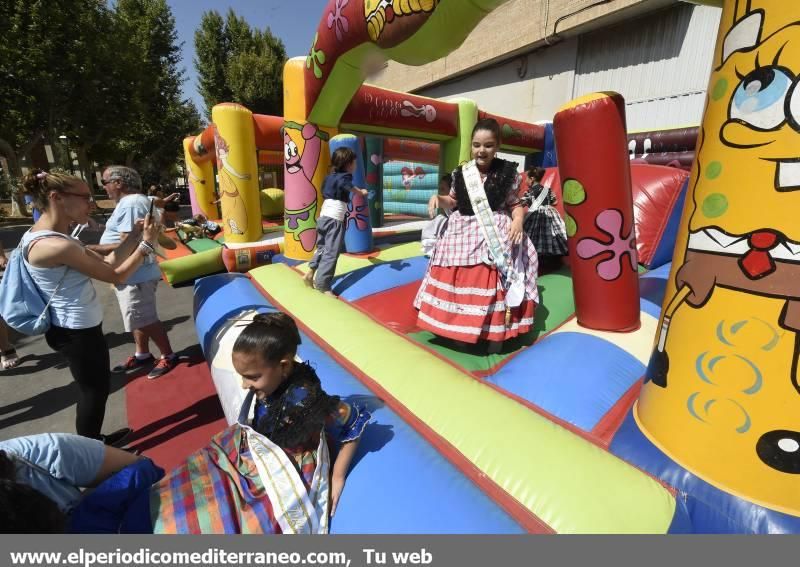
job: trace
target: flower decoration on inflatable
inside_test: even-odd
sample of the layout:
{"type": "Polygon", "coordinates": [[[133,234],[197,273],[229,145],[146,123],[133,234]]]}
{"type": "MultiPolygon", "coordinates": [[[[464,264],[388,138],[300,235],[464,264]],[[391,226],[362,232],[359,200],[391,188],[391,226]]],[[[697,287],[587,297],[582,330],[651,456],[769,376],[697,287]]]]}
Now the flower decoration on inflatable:
{"type": "Polygon", "coordinates": [[[600,212],[595,221],[596,226],[611,239],[608,243],[592,238],[581,239],[577,244],[576,250],[579,257],[583,259],[591,259],[602,254],[611,253],[611,257],[597,264],[597,273],[603,280],[610,281],[616,280],[620,275],[625,265],[629,265],[634,272],[637,268],[637,258],[633,226],[630,228],[627,235],[623,233],[623,215],[617,210],[611,209],[600,212]]]}

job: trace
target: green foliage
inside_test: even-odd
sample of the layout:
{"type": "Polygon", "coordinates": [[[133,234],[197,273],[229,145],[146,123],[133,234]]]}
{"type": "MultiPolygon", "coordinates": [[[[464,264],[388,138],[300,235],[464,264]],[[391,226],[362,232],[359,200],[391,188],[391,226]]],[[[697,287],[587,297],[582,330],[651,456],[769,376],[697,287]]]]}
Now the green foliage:
{"type": "MultiPolygon", "coordinates": [[[[118,0],[111,8],[106,0],[5,0],[0,3],[0,142],[5,141],[17,155],[25,155],[34,143],[43,140],[60,152],[59,136],[66,135],[86,174],[90,175],[89,164],[115,162],[160,170],[168,168],[182,152],[181,139],[200,129],[200,117],[193,105],[181,98],[182,73],[179,68],[179,48],[174,18],[165,0],[118,0]]],[[[0,152],[13,159],[7,147],[0,144],[0,152]]]]}
{"type": "Polygon", "coordinates": [[[215,11],[204,12],[199,29],[195,33],[195,49],[197,56],[194,63],[198,72],[200,93],[206,105],[206,114],[210,117],[212,106],[224,102],[238,102],[255,113],[273,115],[282,115],[283,97],[282,74],[284,64],[287,58],[285,48],[281,40],[273,35],[269,29],[263,31],[251,28],[245,20],[229,10],[225,18],[215,11]]]}

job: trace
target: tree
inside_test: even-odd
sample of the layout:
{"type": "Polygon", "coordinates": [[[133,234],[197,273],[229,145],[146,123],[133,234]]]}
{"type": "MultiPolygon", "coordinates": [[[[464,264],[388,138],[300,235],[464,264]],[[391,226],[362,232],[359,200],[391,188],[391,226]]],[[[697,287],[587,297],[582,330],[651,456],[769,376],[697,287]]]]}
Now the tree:
{"type": "Polygon", "coordinates": [[[0,4],[0,111],[0,151],[8,160],[11,176],[20,177],[22,173],[22,159],[42,155],[42,160],[31,165],[47,166],[41,144],[65,134],[74,134],[72,126],[77,122],[70,114],[74,109],[92,109],[97,114],[105,108],[97,99],[102,93],[96,86],[102,81],[102,65],[93,64],[97,54],[107,51],[106,36],[97,32],[110,26],[110,14],[103,0],[64,0],[60,2],[46,2],[42,0],[9,0],[0,4]]]}
{"type": "Polygon", "coordinates": [[[209,118],[214,105],[224,102],[236,102],[245,106],[255,113],[275,115],[281,115],[283,111],[282,70],[287,58],[285,48],[281,40],[273,35],[269,29],[261,30],[251,28],[245,20],[230,9],[224,20],[216,11],[204,12],[199,29],[195,33],[195,49],[197,56],[194,63],[198,72],[200,93],[206,105],[206,112],[209,118]]]}
{"type": "Polygon", "coordinates": [[[180,56],[174,17],[165,0],[118,0],[115,13],[122,35],[129,40],[126,50],[133,63],[130,69],[132,79],[137,86],[128,115],[128,134],[120,142],[120,149],[126,152],[126,163],[143,169],[166,170],[182,149],[182,138],[200,129],[200,116],[192,102],[182,99],[181,86],[185,80],[182,72],[179,68],[180,56]]]}
{"type": "Polygon", "coordinates": [[[31,150],[49,142],[57,154],[67,148],[58,139],[66,136],[70,149],[77,153],[81,171],[87,180],[92,177],[92,163],[126,163],[142,169],[166,172],[182,152],[182,138],[200,129],[200,118],[196,108],[182,97],[181,88],[184,78],[179,66],[179,48],[174,18],[164,0],[118,0],[111,9],[107,0],[5,0],[0,3],[0,155],[7,158],[11,175],[20,177],[22,159],[44,153],[31,150]]]}
{"type": "MultiPolygon", "coordinates": [[[[0,36],[0,108],[3,113],[0,122],[0,137],[20,154],[25,156],[34,144],[44,139],[57,139],[69,122],[68,107],[73,99],[78,99],[83,107],[96,107],[95,90],[87,87],[99,81],[99,69],[92,64],[95,54],[102,51],[103,37],[94,32],[110,22],[104,0],[73,0],[58,2],[16,0],[4,3],[0,36]]],[[[17,169],[14,174],[19,175],[19,164],[14,156],[17,169]]]]}

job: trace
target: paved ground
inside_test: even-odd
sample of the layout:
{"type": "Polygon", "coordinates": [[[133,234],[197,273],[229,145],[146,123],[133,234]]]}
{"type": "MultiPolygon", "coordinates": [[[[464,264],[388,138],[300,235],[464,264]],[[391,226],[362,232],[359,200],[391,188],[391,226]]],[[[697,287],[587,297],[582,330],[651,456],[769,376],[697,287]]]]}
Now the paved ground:
{"type": "MultiPolygon", "coordinates": [[[[43,337],[17,337],[14,341],[23,363],[17,368],[0,372],[0,440],[40,432],[75,432],[74,424],[77,388],[60,356],[50,350],[43,337]]],[[[158,290],[158,306],[162,321],[166,324],[174,351],[199,357],[199,349],[192,319],[192,286],[172,289],[162,282],[158,290]]],[[[109,284],[95,282],[95,287],[104,312],[104,329],[110,349],[112,366],[121,361],[134,351],[131,335],[124,333],[118,305],[109,284]]],[[[103,432],[108,432],[127,425],[124,390],[126,378],[113,376],[103,432]]],[[[21,236],[30,226],[7,224],[0,227],[0,241],[6,250],[16,247],[21,236]]],[[[169,374],[149,383],[157,397],[159,381],[171,379],[169,374]]],[[[100,236],[87,234],[84,240],[90,242],[100,236]]],[[[153,345],[153,353],[159,352],[153,345]]]]}

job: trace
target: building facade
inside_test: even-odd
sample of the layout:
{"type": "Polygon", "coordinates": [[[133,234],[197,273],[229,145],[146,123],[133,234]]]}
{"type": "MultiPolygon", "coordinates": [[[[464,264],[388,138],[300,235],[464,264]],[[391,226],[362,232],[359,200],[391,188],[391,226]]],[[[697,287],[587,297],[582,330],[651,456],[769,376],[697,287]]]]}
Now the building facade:
{"type": "Polygon", "coordinates": [[[629,132],[698,125],[701,119],[721,9],[671,0],[511,0],[487,16],[458,50],[438,61],[417,68],[392,62],[367,81],[382,87],[445,99],[461,97],[472,98],[483,110],[530,122],[551,120],[558,108],[573,98],[597,91],[617,91],[625,97],[629,132]]]}

